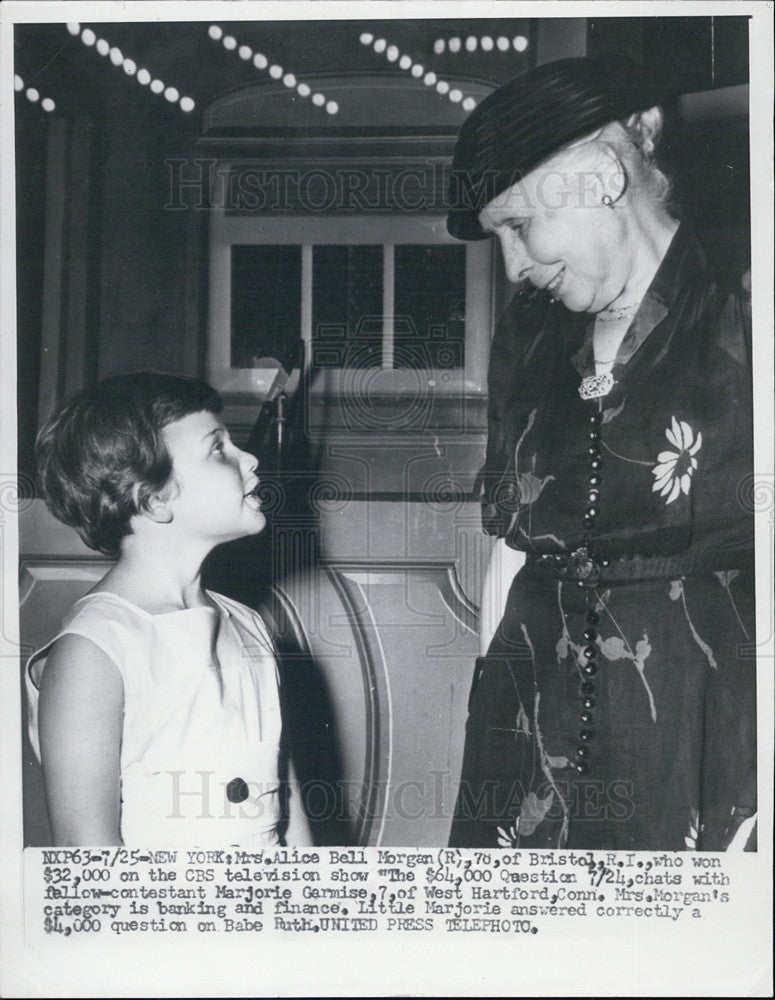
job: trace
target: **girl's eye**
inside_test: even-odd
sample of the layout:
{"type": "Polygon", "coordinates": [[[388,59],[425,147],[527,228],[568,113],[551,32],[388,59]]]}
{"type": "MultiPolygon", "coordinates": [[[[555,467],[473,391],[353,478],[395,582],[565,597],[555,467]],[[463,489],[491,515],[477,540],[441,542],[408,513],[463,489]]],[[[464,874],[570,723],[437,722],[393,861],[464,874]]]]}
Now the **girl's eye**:
{"type": "Polygon", "coordinates": [[[224,453],[225,449],[223,440],[219,440],[214,443],[212,450],[215,453],[220,455],[224,453]]]}

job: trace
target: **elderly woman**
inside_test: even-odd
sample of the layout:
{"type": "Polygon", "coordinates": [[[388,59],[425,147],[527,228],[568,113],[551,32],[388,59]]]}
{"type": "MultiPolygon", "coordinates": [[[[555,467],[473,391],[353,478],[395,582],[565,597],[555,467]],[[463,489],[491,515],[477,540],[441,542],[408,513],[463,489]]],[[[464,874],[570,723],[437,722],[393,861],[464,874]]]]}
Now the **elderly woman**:
{"type": "Polygon", "coordinates": [[[598,849],[721,850],[754,845],[756,779],[753,565],[753,521],[743,497],[753,461],[749,314],[741,290],[712,280],[693,232],[668,210],[669,182],[654,161],[662,123],[659,92],[636,66],[581,58],[544,65],[502,86],[479,105],[461,129],[454,157],[448,231],[464,240],[498,237],[508,278],[519,287],[492,343],[488,442],[484,479],[484,527],[527,555],[511,585],[502,620],[485,657],[478,660],[470,698],[463,769],[451,835],[451,845],[598,849]]]}

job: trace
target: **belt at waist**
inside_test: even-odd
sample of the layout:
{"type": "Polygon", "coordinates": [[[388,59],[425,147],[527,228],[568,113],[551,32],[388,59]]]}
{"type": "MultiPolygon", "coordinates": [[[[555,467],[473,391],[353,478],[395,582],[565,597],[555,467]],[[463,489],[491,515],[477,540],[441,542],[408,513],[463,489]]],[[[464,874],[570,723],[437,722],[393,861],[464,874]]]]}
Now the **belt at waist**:
{"type": "Polygon", "coordinates": [[[596,586],[611,583],[665,578],[676,579],[685,576],[737,569],[745,569],[753,567],[753,555],[733,558],[722,553],[683,554],[651,557],[639,556],[604,559],[598,559],[589,554],[585,546],[581,546],[572,552],[540,555],[526,554],[526,567],[537,575],[549,579],[575,581],[581,586],[596,586]]]}

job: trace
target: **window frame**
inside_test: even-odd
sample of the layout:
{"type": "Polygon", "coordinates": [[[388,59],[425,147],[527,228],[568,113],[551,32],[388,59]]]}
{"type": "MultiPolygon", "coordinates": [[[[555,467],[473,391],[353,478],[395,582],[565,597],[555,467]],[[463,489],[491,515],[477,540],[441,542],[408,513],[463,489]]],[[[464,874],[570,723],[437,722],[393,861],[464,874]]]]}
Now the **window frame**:
{"type": "MultiPolygon", "coordinates": [[[[460,245],[447,233],[445,216],[437,214],[380,214],[346,215],[227,213],[224,205],[226,185],[213,192],[209,232],[209,300],[207,334],[207,376],[213,387],[228,395],[265,396],[277,372],[273,369],[239,368],[231,366],[231,246],[236,245],[300,245],[302,249],[301,334],[304,345],[305,376],[312,361],[312,249],[315,244],[383,245],[386,249],[399,245],[460,245]]],[[[386,258],[383,274],[385,281],[383,304],[383,367],[370,370],[380,375],[370,386],[370,393],[394,395],[417,391],[418,380],[423,381],[440,395],[486,395],[486,375],[493,320],[493,252],[490,240],[466,243],[466,296],[464,366],[452,369],[425,368],[408,371],[391,367],[393,326],[391,308],[394,292],[393,273],[386,258]]],[[[307,386],[313,396],[356,391],[364,369],[324,368],[313,372],[307,386]]],[[[216,176],[227,177],[236,162],[219,160],[216,176]]]]}

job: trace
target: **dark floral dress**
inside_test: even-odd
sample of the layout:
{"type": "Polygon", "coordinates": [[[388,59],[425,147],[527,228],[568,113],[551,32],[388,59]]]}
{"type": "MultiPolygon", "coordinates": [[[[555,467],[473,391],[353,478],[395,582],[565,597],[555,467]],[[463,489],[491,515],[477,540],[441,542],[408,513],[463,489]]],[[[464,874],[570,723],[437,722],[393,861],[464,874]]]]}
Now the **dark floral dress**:
{"type": "Polygon", "coordinates": [[[755,653],[753,555],[750,315],[740,282],[726,284],[710,278],[700,247],[686,225],[680,226],[619,350],[611,392],[597,400],[580,399],[580,378],[593,373],[591,317],[571,313],[541,293],[517,297],[496,335],[492,350],[488,449],[483,478],[485,527],[528,555],[508,594],[506,612],[486,656],[478,659],[470,698],[463,769],[450,843],[455,846],[665,850],[751,848],[755,845],[756,783],[755,653]]]}

